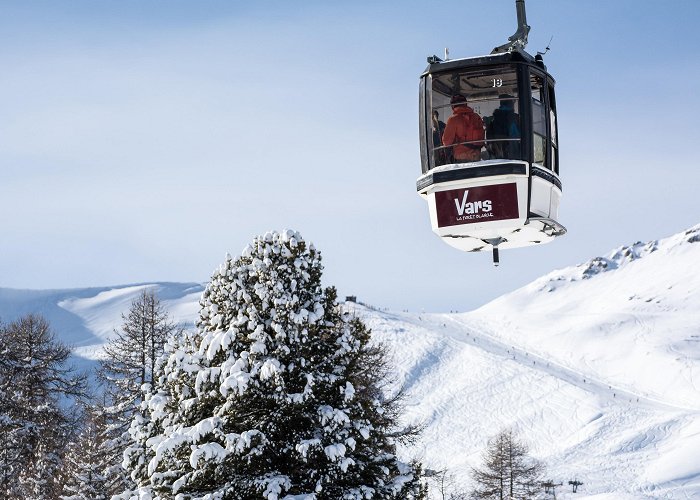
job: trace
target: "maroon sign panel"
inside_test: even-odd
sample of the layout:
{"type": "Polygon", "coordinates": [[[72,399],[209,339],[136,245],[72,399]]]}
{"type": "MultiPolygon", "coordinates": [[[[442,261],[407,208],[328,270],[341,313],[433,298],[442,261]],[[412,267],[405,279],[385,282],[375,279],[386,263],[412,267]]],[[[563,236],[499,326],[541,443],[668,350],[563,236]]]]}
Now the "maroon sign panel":
{"type": "Polygon", "coordinates": [[[477,223],[516,218],[519,218],[517,187],[515,183],[502,184],[436,192],[435,199],[438,223],[438,227],[443,227],[464,224],[477,223]]]}

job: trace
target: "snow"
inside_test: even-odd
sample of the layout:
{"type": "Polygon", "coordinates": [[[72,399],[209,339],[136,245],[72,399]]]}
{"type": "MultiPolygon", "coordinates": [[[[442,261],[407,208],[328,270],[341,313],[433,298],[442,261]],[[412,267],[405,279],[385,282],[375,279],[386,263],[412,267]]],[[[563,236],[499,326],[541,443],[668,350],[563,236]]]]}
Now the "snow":
{"type": "Polygon", "coordinates": [[[345,457],[346,447],[342,444],[338,443],[324,447],[324,451],[327,457],[332,461],[336,461],[340,458],[345,457]]]}
{"type": "MultiPolygon", "coordinates": [[[[226,351],[234,340],[236,333],[234,329],[229,329],[231,330],[214,332],[213,338],[209,339],[206,355],[209,360],[213,359],[219,351],[226,351]]],[[[217,315],[213,321],[214,323],[218,323],[221,316],[217,315]]]]}
{"type": "Polygon", "coordinates": [[[152,474],[157,467],[160,461],[166,453],[169,453],[183,444],[190,442],[190,436],[177,433],[168,438],[160,440],[155,448],[155,456],[148,465],[149,474],[152,474]]]}
{"type": "Polygon", "coordinates": [[[296,449],[303,457],[307,457],[309,449],[316,446],[319,446],[322,442],[318,439],[312,439],[310,440],[303,440],[296,445],[296,449]]]}
{"type": "Polygon", "coordinates": [[[259,376],[261,380],[266,380],[274,377],[281,372],[281,366],[280,362],[276,359],[272,358],[267,358],[263,363],[260,369],[259,376]]]}
{"type": "MultiPolygon", "coordinates": [[[[401,449],[406,458],[419,457],[428,469],[450,468],[461,486],[469,487],[469,468],[478,464],[488,438],[507,426],[516,430],[530,445],[531,453],[548,464],[548,477],[565,484],[557,490],[557,498],[597,499],[676,498],[700,497],[700,333],[700,225],[666,239],[632,244],[581,264],[553,272],[474,311],[461,314],[401,313],[377,310],[356,303],[345,306],[364,320],[373,331],[373,338],[388,345],[396,366],[396,383],[407,387],[406,422],[426,424],[423,436],[417,446],[401,449]],[[575,478],[584,483],[575,496],[566,484],[575,478]]],[[[61,338],[77,346],[75,354],[95,359],[132,301],[144,287],[154,287],[173,317],[191,325],[197,318],[202,287],[196,284],[156,283],[87,289],[42,291],[0,289],[0,311],[5,321],[31,310],[45,315],[61,338]]],[[[219,373],[220,390],[244,391],[250,374],[244,359],[219,373]]],[[[252,435],[228,435],[225,448],[238,452],[252,445],[252,435]]],[[[326,407],[323,416],[328,426],[344,422],[342,409],[326,407]]],[[[325,452],[343,461],[341,446],[351,449],[354,443],[344,442],[325,447],[325,452]]],[[[222,453],[207,445],[192,451],[201,455],[222,453]]],[[[259,371],[273,377],[277,367],[272,360],[259,371]]],[[[215,349],[226,349],[225,331],[220,334],[215,349]]],[[[316,443],[307,442],[297,449],[303,455],[316,443]]],[[[308,321],[319,314],[315,307],[308,307],[308,321]]],[[[351,398],[355,388],[345,386],[345,398],[351,398]]],[[[179,443],[163,441],[158,447],[173,447],[179,443]]],[[[369,438],[369,429],[358,429],[359,435],[369,438]]]]}
{"type": "Polygon", "coordinates": [[[319,410],[320,415],[322,424],[325,425],[331,424],[334,422],[342,426],[350,422],[350,420],[346,413],[339,409],[336,409],[326,405],[320,407],[319,410]]]}
{"type": "Polygon", "coordinates": [[[192,429],[189,433],[193,440],[196,441],[200,440],[203,437],[214,432],[222,427],[224,422],[221,418],[217,417],[211,417],[202,420],[196,425],[192,429]]]}
{"type": "Polygon", "coordinates": [[[477,310],[463,314],[414,314],[381,312],[357,305],[349,305],[371,327],[377,339],[391,346],[402,383],[408,388],[408,420],[427,423],[420,452],[406,451],[422,457],[428,468],[449,467],[466,486],[469,468],[478,464],[488,437],[506,427],[514,427],[529,442],[533,454],[549,464],[549,476],[565,484],[576,478],[585,483],[575,496],[564,486],[557,491],[557,498],[592,498],[687,497],[700,496],[700,391],[696,381],[700,380],[700,329],[697,312],[700,304],[699,225],[685,232],[660,241],[634,244],[572,268],[556,271],[477,310]]]}
{"type": "Polygon", "coordinates": [[[225,457],[228,453],[224,447],[217,443],[213,442],[197,446],[192,452],[190,456],[190,464],[192,468],[196,468],[200,460],[220,462],[224,460],[225,457]]]}
{"type": "Polygon", "coordinates": [[[350,382],[346,382],[345,388],[343,389],[344,397],[345,401],[349,401],[353,399],[355,392],[355,390],[353,386],[350,382]]]}
{"type": "Polygon", "coordinates": [[[234,371],[227,377],[224,380],[220,386],[220,391],[223,396],[226,396],[230,390],[239,394],[243,394],[247,388],[250,378],[250,374],[242,370],[234,371]]]}
{"type": "Polygon", "coordinates": [[[266,487],[263,493],[263,497],[269,500],[279,500],[279,496],[283,489],[289,489],[291,485],[291,481],[285,476],[277,476],[268,479],[266,487]]]}
{"type": "Polygon", "coordinates": [[[227,442],[227,449],[232,449],[239,453],[243,453],[246,449],[252,449],[253,439],[257,437],[264,439],[264,434],[256,430],[242,432],[240,435],[236,434],[229,434],[226,436],[227,442]]]}

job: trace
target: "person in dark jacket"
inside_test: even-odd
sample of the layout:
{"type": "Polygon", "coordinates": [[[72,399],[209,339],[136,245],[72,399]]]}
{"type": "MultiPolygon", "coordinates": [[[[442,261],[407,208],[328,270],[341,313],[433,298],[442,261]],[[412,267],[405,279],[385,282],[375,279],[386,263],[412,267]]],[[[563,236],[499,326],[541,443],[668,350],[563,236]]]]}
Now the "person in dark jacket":
{"type": "Polygon", "coordinates": [[[473,111],[467,104],[466,98],[460,94],[455,94],[451,99],[453,115],[448,118],[442,138],[442,141],[445,146],[452,145],[452,154],[456,163],[477,161],[481,159],[481,155],[480,151],[484,144],[484,140],[485,136],[483,122],[480,116],[473,111]]]}
{"type": "Polygon", "coordinates": [[[441,148],[442,144],[442,136],[446,126],[444,122],[439,119],[439,114],[437,110],[433,110],[432,117],[433,146],[435,153],[435,165],[438,166],[448,163],[448,157],[446,148],[441,148]]]}
{"type": "Polygon", "coordinates": [[[493,158],[518,159],[520,154],[520,141],[515,139],[520,139],[520,127],[519,116],[514,110],[514,98],[509,95],[505,94],[499,96],[501,100],[500,105],[494,112],[491,120],[486,129],[489,154],[493,158]]]}

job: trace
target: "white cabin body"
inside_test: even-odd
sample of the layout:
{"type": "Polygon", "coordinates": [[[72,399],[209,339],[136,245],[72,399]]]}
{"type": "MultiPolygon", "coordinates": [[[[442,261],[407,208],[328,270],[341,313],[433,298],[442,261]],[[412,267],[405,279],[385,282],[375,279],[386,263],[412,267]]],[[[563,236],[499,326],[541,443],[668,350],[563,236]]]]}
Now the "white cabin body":
{"type": "Polygon", "coordinates": [[[427,201],[433,231],[448,244],[463,251],[482,251],[497,248],[511,248],[546,243],[565,233],[566,229],[558,222],[562,187],[559,174],[558,138],[554,82],[541,61],[522,51],[444,62],[431,58],[431,64],[421,78],[420,95],[420,129],[422,174],[417,181],[417,192],[427,201]]]}

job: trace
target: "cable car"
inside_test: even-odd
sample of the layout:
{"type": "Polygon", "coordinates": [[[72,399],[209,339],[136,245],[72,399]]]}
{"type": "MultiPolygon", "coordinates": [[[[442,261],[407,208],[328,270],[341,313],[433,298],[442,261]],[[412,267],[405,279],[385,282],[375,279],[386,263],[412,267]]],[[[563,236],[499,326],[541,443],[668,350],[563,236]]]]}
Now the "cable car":
{"type": "Polygon", "coordinates": [[[453,60],[441,60],[436,55],[428,58],[429,65],[421,76],[419,92],[420,147],[422,174],[417,181],[417,191],[428,203],[432,229],[447,244],[464,251],[475,252],[492,250],[495,266],[499,261],[499,248],[512,248],[547,243],[566,233],[566,228],[557,221],[562,191],[559,169],[558,136],[554,78],[548,72],[540,52],[534,57],[524,51],[530,27],[526,23],[524,0],[516,0],[518,29],[506,44],[495,48],[490,55],[453,60]]]}

